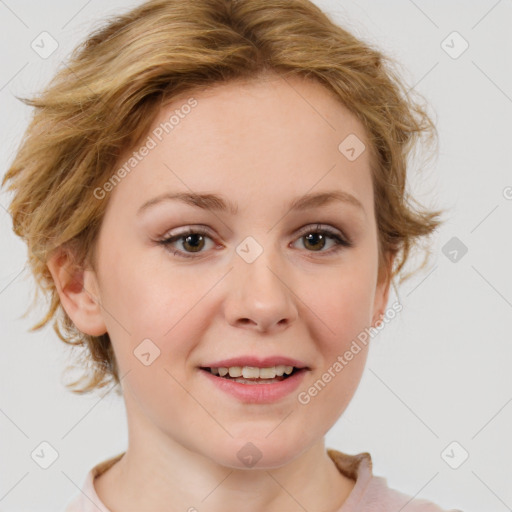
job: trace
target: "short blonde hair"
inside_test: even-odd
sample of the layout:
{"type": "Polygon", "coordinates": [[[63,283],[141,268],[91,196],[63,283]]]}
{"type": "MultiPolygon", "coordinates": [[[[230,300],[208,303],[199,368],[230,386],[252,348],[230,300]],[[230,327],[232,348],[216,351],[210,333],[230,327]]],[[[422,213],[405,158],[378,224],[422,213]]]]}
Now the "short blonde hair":
{"type": "Polygon", "coordinates": [[[47,262],[54,250],[66,248],[75,259],[76,265],[93,264],[96,239],[108,200],[96,200],[93,192],[109,178],[122,151],[135,146],[148,131],[160,108],[179,94],[239,79],[256,79],[266,72],[277,73],[284,77],[294,75],[319,81],[363,123],[369,141],[379,247],[379,279],[400,277],[400,282],[411,276],[400,274],[412,250],[420,239],[431,234],[441,222],[437,218],[441,212],[422,209],[406,191],[407,158],[418,139],[430,144],[436,140],[436,130],[424,107],[412,99],[392,65],[392,61],[333,22],[315,5],[307,0],[151,0],[113,19],[92,34],[74,50],[68,62],[37,97],[21,100],[36,109],[15,157],[3,180],[14,194],[10,207],[14,230],[28,245],[30,266],[39,289],[49,296],[50,303],[46,316],[31,329],[38,330],[54,318],[54,329],[65,343],[84,347],[82,362],[90,363],[90,368],[80,379],[66,386],[76,393],[84,393],[120,380],[109,334],[91,336],[78,331],[62,307],[47,262]],[[391,272],[386,256],[396,256],[391,272]]]}

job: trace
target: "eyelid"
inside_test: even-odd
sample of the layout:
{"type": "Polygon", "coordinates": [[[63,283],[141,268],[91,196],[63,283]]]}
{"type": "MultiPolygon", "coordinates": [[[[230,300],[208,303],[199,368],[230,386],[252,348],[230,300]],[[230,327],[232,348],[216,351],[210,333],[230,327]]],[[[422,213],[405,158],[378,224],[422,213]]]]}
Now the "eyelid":
{"type": "Polygon", "coordinates": [[[179,236],[183,236],[191,232],[209,236],[213,235],[211,229],[204,225],[196,225],[192,224],[190,225],[184,226],[181,228],[177,228],[177,231],[173,230],[170,230],[160,237],[159,236],[159,240],[164,240],[173,237],[179,236]]]}
{"type": "MultiPolygon", "coordinates": [[[[166,232],[163,236],[159,237],[157,241],[164,241],[172,237],[184,236],[192,232],[214,238],[211,230],[206,225],[190,225],[184,227],[179,231],[175,232],[171,231],[166,232]]],[[[311,223],[313,224],[308,224],[296,231],[295,236],[302,236],[315,230],[328,232],[330,234],[341,236],[346,242],[351,242],[350,237],[346,235],[343,231],[325,224],[319,223],[311,223]]]]}
{"type": "Polygon", "coordinates": [[[314,224],[309,224],[300,229],[295,236],[302,236],[308,233],[317,231],[321,231],[326,232],[332,235],[338,236],[348,243],[351,243],[351,239],[342,231],[336,228],[334,228],[329,225],[318,223],[314,224]]]}

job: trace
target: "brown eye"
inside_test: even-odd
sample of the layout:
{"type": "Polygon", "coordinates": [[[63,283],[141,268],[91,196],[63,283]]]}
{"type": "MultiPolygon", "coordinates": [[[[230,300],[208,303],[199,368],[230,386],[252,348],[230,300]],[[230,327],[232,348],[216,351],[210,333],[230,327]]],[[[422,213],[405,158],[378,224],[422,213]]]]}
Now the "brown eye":
{"type": "Polygon", "coordinates": [[[183,239],[183,246],[188,252],[187,246],[191,248],[189,252],[199,252],[203,248],[205,244],[203,235],[199,234],[189,234],[180,238],[183,239]]]}
{"type": "Polygon", "coordinates": [[[205,248],[207,239],[212,240],[207,231],[200,228],[184,232],[183,233],[174,235],[158,241],[158,243],[166,247],[170,251],[174,248],[174,244],[178,242],[180,243],[181,248],[172,251],[174,255],[186,258],[189,257],[194,257],[193,254],[198,253],[207,252],[203,249],[205,248]]]}
{"type": "Polygon", "coordinates": [[[314,251],[318,251],[324,248],[326,243],[325,236],[321,233],[313,233],[307,235],[303,237],[307,242],[303,245],[310,248],[314,251]]]}
{"type": "Polygon", "coordinates": [[[338,232],[326,226],[317,225],[313,227],[309,226],[299,232],[299,240],[303,240],[303,245],[307,250],[307,252],[316,252],[323,256],[335,253],[345,248],[352,247],[352,242],[338,232]],[[330,239],[333,243],[332,249],[323,250],[330,239]]]}

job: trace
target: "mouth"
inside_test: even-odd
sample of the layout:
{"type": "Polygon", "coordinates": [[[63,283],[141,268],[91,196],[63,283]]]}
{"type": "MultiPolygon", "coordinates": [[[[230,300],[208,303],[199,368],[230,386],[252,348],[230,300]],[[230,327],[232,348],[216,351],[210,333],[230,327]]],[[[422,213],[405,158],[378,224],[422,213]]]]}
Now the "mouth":
{"type": "Polygon", "coordinates": [[[270,384],[283,381],[298,373],[307,371],[307,368],[301,368],[292,366],[280,365],[270,367],[241,366],[227,367],[200,367],[201,370],[211,374],[221,379],[230,380],[238,383],[251,385],[264,384],[270,384]]]}
{"type": "MultiPolygon", "coordinates": [[[[300,361],[295,361],[282,357],[273,357],[273,361],[255,360],[250,361],[248,357],[213,362],[208,366],[201,366],[197,367],[200,374],[205,375],[206,381],[213,385],[213,389],[232,396],[239,402],[246,404],[270,404],[286,399],[291,396],[301,384],[312,369],[304,366],[300,361]]],[[[212,391],[215,395],[218,391],[212,391]]]]}

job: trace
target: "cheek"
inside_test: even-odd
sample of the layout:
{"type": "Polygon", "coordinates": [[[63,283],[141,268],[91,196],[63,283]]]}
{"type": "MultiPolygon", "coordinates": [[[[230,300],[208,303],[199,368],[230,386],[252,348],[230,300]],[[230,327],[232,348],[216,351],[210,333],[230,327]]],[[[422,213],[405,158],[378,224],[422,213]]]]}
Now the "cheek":
{"type": "Polygon", "coordinates": [[[131,266],[124,262],[111,269],[108,277],[104,282],[102,297],[106,315],[111,317],[108,321],[116,331],[120,325],[133,335],[140,334],[146,335],[159,333],[155,321],[165,309],[172,311],[171,304],[162,304],[162,298],[161,291],[140,272],[135,265],[131,266]]]}
{"type": "Polygon", "coordinates": [[[313,289],[305,281],[297,294],[302,297],[306,297],[305,301],[307,314],[310,318],[310,325],[314,326],[317,330],[315,338],[321,340],[333,349],[341,349],[361,332],[370,325],[374,298],[374,291],[373,275],[370,268],[354,266],[350,271],[339,268],[339,273],[335,271],[315,280],[315,285],[313,289]]]}
{"type": "Polygon", "coordinates": [[[348,398],[352,396],[353,386],[356,386],[364,369],[368,348],[365,330],[370,324],[368,320],[371,306],[370,294],[358,289],[350,290],[345,287],[343,292],[336,290],[330,303],[325,297],[322,317],[327,327],[323,329],[324,335],[318,338],[318,347],[322,354],[322,372],[327,372],[326,379],[335,383],[330,387],[334,393],[340,393],[348,398]]]}
{"type": "Polygon", "coordinates": [[[298,401],[307,413],[308,417],[317,417],[328,428],[334,424],[352,400],[363,374],[368,354],[368,336],[365,330],[369,327],[373,296],[371,284],[362,276],[353,275],[350,279],[339,278],[331,281],[329,286],[325,286],[323,293],[309,294],[308,301],[309,325],[314,326],[315,332],[311,333],[321,357],[320,365],[316,370],[314,378],[307,387],[301,388],[298,401]]]}
{"type": "MultiPolygon", "coordinates": [[[[174,317],[181,309],[180,305],[187,301],[187,292],[186,283],[181,282],[179,272],[175,272],[170,277],[169,270],[162,264],[162,260],[147,257],[144,253],[148,249],[133,248],[127,245],[121,253],[122,239],[113,239],[110,244],[104,243],[104,257],[102,261],[101,275],[102,301],[105,307],[105,313],[116,317],[110,320],[110,324],[115,323],[121,324],[130,332],[146,335],[162,335],[162,329],[168,329],[172,326],[174,317]]],[[[187,289],[194,289],[190,284],[187,289]]]]}
{"type": "Polygon", "coordinates": [[[127,257],[115,264],[111,264],[109,272],[105,272],[102,284],[102,300],[104,308],[104,317],[120,368],[123,374],[130,370],[143,371],[142,380],[147,373],[153,375],[157,369],[159,375],[164,371],[162,367],[171,368],[173,362],[185,360],[192,347],[187,341],[200,339],[207,322],[204,297],[212,285],[206,284],[204,279],[191,279],[190,273],[181,273],[175,270],[171,276],[165,268],[159,269],[159,262],[142,264],[142,258],[127,257]],[[151,373],[141,367],[141,361],[136,358],[138,353],[148,353],[151,360],[151,373]]]}

